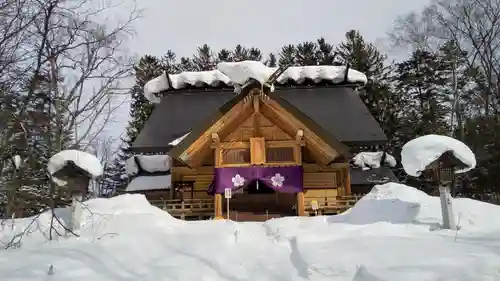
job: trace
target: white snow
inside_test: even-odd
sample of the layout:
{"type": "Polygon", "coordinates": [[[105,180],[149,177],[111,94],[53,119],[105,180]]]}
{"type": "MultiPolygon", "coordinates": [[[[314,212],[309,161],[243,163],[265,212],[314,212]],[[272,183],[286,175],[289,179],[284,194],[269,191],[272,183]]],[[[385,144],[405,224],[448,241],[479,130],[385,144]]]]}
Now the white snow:
{"type": "Polygon", "coordinates": [[[15,155],[13,158],[14,165],[15,169],[19,169],[20,168],[22,163],[22,159],[20,155],[15,155]]]}
{"type": "Polygon", "coordinates": [[[169,145],[175,146],[177,145],[188,136],[189,136],[191,132],[189,132],[184,135],[170,142],[169,145]]]}
{"type": "MultiPolygon", "coordinates": [[[[206,84],[216,86],[222,83],[236,87],[244,85],[252,78],[262,83],[266,82],[272,73],[276,71],[279,67],[269,67],[258,61],[243,61],[239,62],[222,62],[218,64],[216,70],[195,72],[184,72],[177,74],[169,75],[171,85],[169,85],[166,74],[163,74],[147,82],[144,87],[144,95],[150,102],[158,103],[162,100],[156,94],[171,89],[181,89],[187,86],[201,87],[206,84]]],[[[318,82],[324,80],[329,80],[336,84],[344,81],[346,66],[318,65],[312,65],[310,66],[294,66],[290,67],[281,75],[277,78],[277,83],[282,84],[290,80],[294,81],[299,84],[308,79],[318,82]]],[[[347,79],[350,83],[359,83],[364,84],[368,81],[366,75],[354,69],[349,69],[347,79]]]]}
{"type": "Polygon", "coordinates": [[[165,189],[171,188],[171,175],[157,175],[151,176],[140,176],[136,177],[130,181],[125,190],[126,192],[156,190],[165,189]]]}
{"type": "Polygon", "coordinates": [[[135,175],[139,172],[139,168],[135,160],[135,157],[137,156],[132,156],[128,158],[125,163],[127,175],[135,175]]]}
{"type": "Polygon", "coordinates": [[[450,137],[439,135],[426,135],[412,140],[404,145],[401,154],[403,168],[408,175],[416,177],[420,176],[427,166],[438,158],[447,151],[451,151],[455,157],[468,166],[467,168],[455,171],[458,173],[466,172],[472,169],[476,166],[476,159],[474,154],[469,147],[460,141],[450,137]]]}
{"type": "MultiPolygon", "coordinates": [[[[357,154],[353,157],[353,164],[363,169],[364,170],[368,170],[374,168],[380,168],[382,157],[385,152],[381,151],[379,152],[361,152],[357,154]]],[[[385,162],[382,164],[386,164],[392,167],[396,167],[397,163],[396,159],[388,153],[386,155],[385,162]]]]}
{"type": "MultiPolygon", "coordinates": [[[[75,165],[84,170],[94,177],[100,177],[103,173],[103,167],[99,159],[89,153],[77,150],[64,150],[57,153],[50,158],[47,164],[47,171],[52,175],[67,165],[69,161],[73,161],[75,165]]],[[[65,181],[59,179],[53,178],[58,185],[62,185],[66,184],[65,181]]]]}
{"type": "Polygon", "coordinates": [[[170,156],[166,155],[136,155],[138,156],[134,156],[138,159],[140,167],[143,169],[148,172],[164,172],[169,171],[172,165],[172,160],[170,156]]]}
{"type": "MultiPolygon", "coordinates": [[[[78,237],[62,237],[49,243],[45,237],[50,221],[49,213],[42,214],[30,228],[19,249],[0,251],[0,274],[2,280],[17,281],[49,280],[54,281],[115,281],[132,280],[155,281],[171,280],[182,281],[202,280],[271,281],[285,280],[394,281],[439,281],[443,280],[466,281],[500,281],[500,220],[500,207],[468,199],[453,199],[460,231],[440,230],[441,216],[439,198],[429,196],[413,188],[399,184],[390,183],[376,187],[350,210],[339,216],[303,218],[294,217],[271,220],[265,223],[239,223],[223,220],[195,222],[181,221],[150,205],[142,195],[124,195],[108,199],[93,199],[85,203],[78,237]],[[46,276],[52,266],[53,275],[46,276]]],[[[7,243],[15,234],[23,231],[32,219],[20,219],[15,221],[7,220],[0,229],[0,241],[7,243]]],[[[56,213],[63,219],[68,216],[68,209],[59,209],[56,213]]]]}

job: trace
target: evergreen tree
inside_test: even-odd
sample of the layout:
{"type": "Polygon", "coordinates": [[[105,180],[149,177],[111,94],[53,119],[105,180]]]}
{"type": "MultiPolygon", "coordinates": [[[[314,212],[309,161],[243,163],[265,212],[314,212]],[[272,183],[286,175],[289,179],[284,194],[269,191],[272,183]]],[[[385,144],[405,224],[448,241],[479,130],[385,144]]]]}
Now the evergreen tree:
{"type": "Polygon", "coordinates": [[[267,66],[272,67],[276,67],[277,65],[277,59],[275,54],[274,53],[270,53],[266,62],[265,63],[267,66]]]}
{"type": "Polygon", "coordinates": [[[200,47],[197,48],[197,53],[194,55],[192,60],[194,68],[197,71],[206,71],[215,69],[216,65],[216,62],[211,48],[206,44],[205,44],[200,47]]]}
{"type": "Polygon", "coordinates": [[[295,46],[290,44],[282,47],[279,53],[279,57],[278,64],[281,66],[285,65],[294,66],[298,64],[296,62],[297,58],[297,50],[295,46]]]}
{"type": "Polygon", "coordinates": [[[128,181],[126,170],[125,161],[132,156],[130,148],[152,112],[155,104],[151,104],[143,95],[144,87],[145,83],[154,78],[160,75],[166,70],[174,70],[178,68],[175,62],[175,53],[168,51],[162,61],[156,57],[150,55],[146,55],[142,57],[134,68],[136,81],[130,92],[131,96],[130,113],[131,120],[128,123],[125,133],[125,137],[122,139],[123,143],[117,157],[114,162],[109,166],[106,177],[106,181],[114,183],[118,190],[125,188],[128,181]]]}
{"type": "MultiPolygon", "coordinates": [[[[336,49],[337,56],[335,64],[343,65],[350,64],[350,68],[363,72],[367,76],[368,80],[365,86],[360,92],[360,97],[369,110],[372,115],[381,126],[389,140],[387,147],[389,151],[397,156],[406,139],[401,136],[400,128],[403,126],[401,118],[404,106],[404,97],[398,93],[393,91],[389,81],[390,69],[385,65],[386,57],[380,53],[374,45],[365,41],[361,34],[358,31],[352,30],[346,33],[346,38],[336,49]]],[[[323,58],[324,62],[334,58],[331,54],[330,46],[320,38],[319,44],[323,54],[323,58]]]]}
{"type": "Polygon", "coordinates": [[[251,48],[250,48],[248,52],[249,54],[248,59],[250,60],[257,61],[261,61],[263,56],[261,50],[257,48],[253,47],[251,48]]]}
{"type": "Polygon", "coordinates": [[[447,83],[447,78],[443,71],[443,66],[437,56],[426,51],[417,50],[412,53],[410,58],[402,62],[397,64],[395,76],[397,80],[396,87],[399,92],[406,97],[408,106],[404,109],[412,121],[413,125],[408,128],[408,136],[416,137],[428,134],[449,134],[449,127],[447,121],[449,114],[449,108],[445,105],[449,104],[449,96],[442,92],[443,85],[447,83]]]}
{"type": "Polygon", "coordinates": [[[314,42],[305,42],[298,45],[297,44],[296,51],[296,62],[297,64],[302,66],[311,65],[316,65],[318,64],[317,53],[318,52],[317,48],[317,44],[314,42]]]}
{"type": "Polygon", "coordinates": [[[331,65],[333,64],[334,56],[333,45],[330,44],[326,42],[326,40],[322,37],[317,40],[317,43],[318,49],[316,53],[317,63],[320,65],[331,65]]]}
{"type": "Polygon", "coordinates": [[[218,62],[231,62],[233,61],[232,52],[226,49],[222,49],[218,52],[217,57],[218,62]]]}
{"type": "Polygon", "coordinates": [[[244,61],[246,60],[250,60],[250,54],[248,49],[239,44],[235,47],[235,48],[233,52],[233,60],[236,62],[244,61]]]}

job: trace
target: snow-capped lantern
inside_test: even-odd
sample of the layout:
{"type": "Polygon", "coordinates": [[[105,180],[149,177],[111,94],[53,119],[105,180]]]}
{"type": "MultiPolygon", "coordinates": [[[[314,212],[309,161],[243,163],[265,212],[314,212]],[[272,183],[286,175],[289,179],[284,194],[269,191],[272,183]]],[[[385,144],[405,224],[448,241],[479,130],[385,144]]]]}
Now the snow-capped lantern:
{"type": "Polygon", "coordinates": [[[457,170],[461,170],[465,169],[469,166],[456,157],[454,155],[452,151],[446,151],[437,159],[429,164],[423,172],[423,177],[429,179],[436,184],[443,185],[449,185],[453,183],[455,178],[455,174],[457,170]]]}
{"type": "Polygon", "coordinates": [[[56,154],[50,158],[47,167],[47,169],[54,183],[55,183],[59,186],[65,186],[72,195],[85,195],[88,191],[90,180],[95,178],[101,176],[103,172],[103,168],[99,160],[94,156],[86,152],[75,150],[65,150],[56,154]]]}

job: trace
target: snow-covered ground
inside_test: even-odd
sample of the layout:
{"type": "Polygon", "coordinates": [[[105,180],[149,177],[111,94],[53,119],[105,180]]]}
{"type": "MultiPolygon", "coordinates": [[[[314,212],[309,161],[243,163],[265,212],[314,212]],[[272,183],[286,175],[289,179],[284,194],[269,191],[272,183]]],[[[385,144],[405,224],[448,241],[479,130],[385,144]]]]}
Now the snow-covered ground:
{"type": "MultiPolygon", "coordinates": [[[[0,280],[107,281],[215,280],[242,281],[251,280],[266,281],[315,280],[384,281],[466,280],[475,281],[500,279],[500,207],[468,199],[454,199],[454,207],[460,227],[459,231],[440,230],[440,207],[439,198],[429,196],[415,189],[403,185],[391,183],[376,187],[350,210],[339,216],[304,218],[287,218],[271,220],[265,223],[239,223],[221,220],[216,221],[187,222],[174,219],[166,213],[152,206],[140,195],[124,195],[109,199],[96,199],[88,201],[81,222],[80,237],[62,237],[49,243],[43,235],[50,221],[49,214],[42,214],[17,249],[0,250],[0,280]]],[[[4,222],[0,232],[0,240],[7,242],[14,234],[23,230],[32,219],[4,222]]],[[[56,210],[62,219],[67,219],[69,210],[56,210]]]]}

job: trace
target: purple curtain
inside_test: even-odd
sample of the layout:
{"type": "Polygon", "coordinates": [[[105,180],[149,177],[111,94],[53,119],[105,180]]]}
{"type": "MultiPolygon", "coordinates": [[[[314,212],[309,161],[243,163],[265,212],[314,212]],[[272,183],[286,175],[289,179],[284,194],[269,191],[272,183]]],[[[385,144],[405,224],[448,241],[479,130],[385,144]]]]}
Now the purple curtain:
{"type": "Polygon", "coordinates": [[[253,167],[237,167],[215,168],[215,174],[213,183],[210,186],[208,192],[211,194],[223,194],[225,189],[228,188],[235,190],[242,188],[251,183],[258,180],[278,192],[291,193],[295,193],[303,191],[303,170],[302,166],[272,167],[265,167],[255,166],[253,167]]]}

